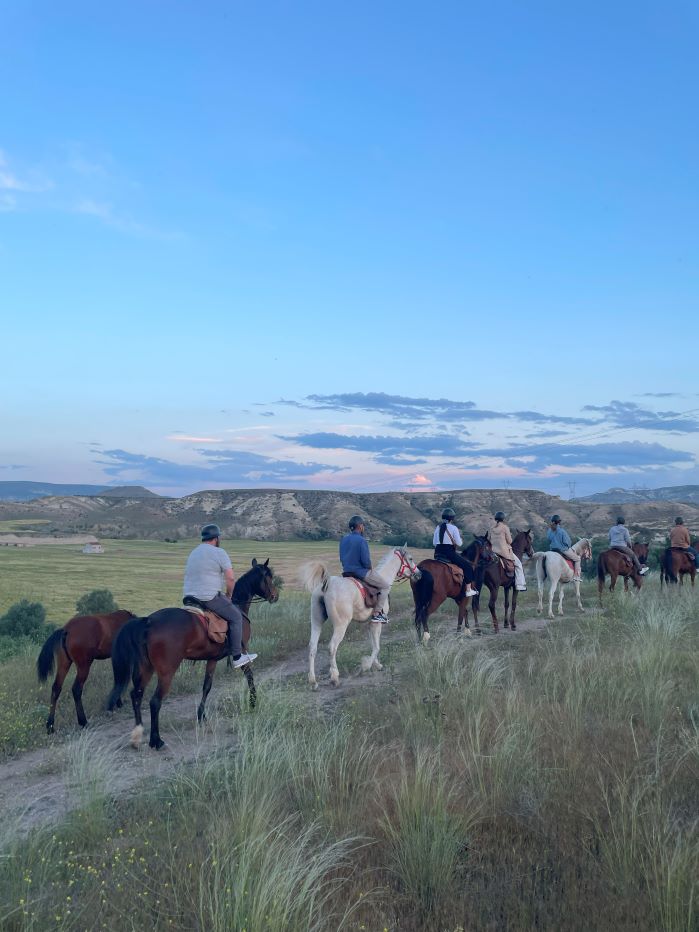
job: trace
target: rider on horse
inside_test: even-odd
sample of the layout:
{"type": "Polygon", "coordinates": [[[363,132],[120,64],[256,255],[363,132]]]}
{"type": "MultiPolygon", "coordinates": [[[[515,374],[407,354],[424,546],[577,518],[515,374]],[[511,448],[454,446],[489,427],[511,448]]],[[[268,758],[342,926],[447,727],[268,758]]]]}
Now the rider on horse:
{"type": "Polygon", "coordinates": [[[220,546],[221,530],[216,524],[208,524],[201,529],[201,542],[190,554],[186,562],[183,590],[183,597],[192,597],[203,606],[228,622],[227,647],[233,659],[233,667],[241,667],[251,662],[258,656],[254,653],[242,653],[242,615],[239,609],[231,600],[234,584],[234,578],[232,566],[229,556],[220,546]],[[225,588],[225,595],[220,591],[225,588]]]}
{"type": "Polygon", "coordinates": [[[689,554],[699,569],[699,556],[696,549],[691,546],[691,541],[689,532],[683,521],[682,517],[676,517],[675,522],[675,526],[669,531],[670,545],[671,548],[681,550],[689,554]]]}
{"type": "Polygon", "coordinates": [[[581,578],[581,556],[576,551],[572,549],[572,541],[566,530],[562,526],[562,520],[560,516],[556,514],[550,518],[550,527],[547,532],[547,536],[550,550],[558,553],[565,558],[571,560],[574,564],[574,581],[580,582],[581,578]]]}
{"type": "Polygon", "coordinates": [[[616,525],[611,528],[609,532],[609,539],[610,547],[624,554],[632,560],[634,566],[635,572],[639,575],[643,576],[649,571],[649,567],[642,565],[632,548],[632,541],[628,530],[625,526],[625,521],[623,516],[618,516],[616,525]]]}
{"type": "Polygon", "coordinates": [[[445,560],[461,568],[464,574],[464,588],[462,588],[463,596],[469,598],[479,594],[472,586],[475,577],[473,565],[457,552],[457,547],[462,547],[463,543],[458,527],[454,524],[455,514],[454,510],[448,507],[442,511],[442,522],[436,526],[433,537],[434,558],[445,560]]]}
{"type": "Polygon", "coordinates": [[[388,623],[388,617],[385,610],[391,583],[385,579],[372,568],[369,547],[364,535],[364,522],[362,517],[354,514],[349,521],[350,532],[341,539],[339,547],[339,554],[344,574],[354,576],[380,591],[376,609],[370,620],[371,622],[388,623]]]}
{"type": "Polygon", "coordinates": [[[522,563],[512,549],[512,536],[509,528],[505,521],[505,514],[499,510],[494,516],[496,525],[487,532],[491,543],[493,553],[503,558],[513,562],[515,569],[515,586],[518,591],[526,591],[527,587],[522,563]]]}

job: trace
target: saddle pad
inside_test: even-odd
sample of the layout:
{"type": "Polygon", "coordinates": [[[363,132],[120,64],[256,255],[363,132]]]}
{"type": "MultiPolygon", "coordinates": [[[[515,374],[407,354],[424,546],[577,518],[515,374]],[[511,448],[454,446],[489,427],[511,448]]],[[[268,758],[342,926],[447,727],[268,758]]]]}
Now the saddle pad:
{"type": "Polygon", "coordinates": [[[374,587],[361,581],[357,578],[353,576],[347,576],[358,588],[364,600],[365,607],[372,609],[377,606],[380,591],[374,587]]]}
{"type": "Polygon", "coordinates": [[[502,556],[498,555],[498,557],[505,572],[506,576],[514,576],[515,566],[514,562],[511,560],[502,556]]]}
{"type": "Polygon", "coordinates": [[[464,573],[462,568],[454,564],[449,564],[449,568],[451,572],[452,577],[455,584],[460,587],[463,583],[464,573]]]}
{"type": "Polygon", "coordinates": [[[575,570],[575,565],[573,561],[570,558],[564,557],[564,559],[569,568],[574,572],[575,570]]]}
{"type": "Polygon", "coordinates": [[[197,608],[190,605],[184,605],[183,609],[195,615],[200,621],[204,627],[208,637],[213,642],[219,644],[225,643],[228,629],[228,622],[213,612],[197,608]]]}

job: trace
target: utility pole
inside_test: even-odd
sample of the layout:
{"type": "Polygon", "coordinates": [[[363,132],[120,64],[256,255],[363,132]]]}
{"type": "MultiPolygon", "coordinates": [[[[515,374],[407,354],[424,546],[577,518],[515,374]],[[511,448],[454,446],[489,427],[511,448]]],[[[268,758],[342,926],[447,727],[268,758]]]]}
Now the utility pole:
{"type": "Polygon", "coordinates": [[[568,481],[569,497],[569,501],[575,497],[576,485],[576,480],[572,480],[568,481]]]}

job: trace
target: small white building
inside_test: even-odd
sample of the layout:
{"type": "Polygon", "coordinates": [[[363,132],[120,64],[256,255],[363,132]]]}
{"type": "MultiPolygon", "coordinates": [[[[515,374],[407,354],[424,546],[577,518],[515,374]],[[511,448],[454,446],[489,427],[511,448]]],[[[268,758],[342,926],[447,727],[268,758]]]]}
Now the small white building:
{"type": "Polygon", "coordinates": [[[85,544],[82,550],[83,553],[88,554],[103,553],[104,549],[102,545],[98,542],[89,542],[85,544]]]}

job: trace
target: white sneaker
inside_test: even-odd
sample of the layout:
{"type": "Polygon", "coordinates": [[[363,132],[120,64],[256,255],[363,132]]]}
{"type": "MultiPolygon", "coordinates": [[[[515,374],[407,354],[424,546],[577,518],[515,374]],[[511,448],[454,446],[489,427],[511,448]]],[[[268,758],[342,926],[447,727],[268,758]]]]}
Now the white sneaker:
{"type": "Polygon", "coordinates": [[[386,614],[382,611],[381,611],[374,614],[370,619],[372,623],[376,623],[387,624],[388,622],[388,618],[386,614]]]}
{"type": "Polygon", "coordinates": [[[639,573],[639,575],[643,576],[649,572],[649,567],[645,566],[647,567],[642,567],[639,573]]]}
{"type": "Polygon", "coordinates": [[[518,592],[525,592],[527,591],[527,587],[525,586],[518,586],[516,587],[518,592]]]}
{"type": "Polygon", "coordinates": [[[470,597],[474,597],[478,595],[478,591],[469,587],[467,587],[465,591],[465,597],[469,598],[470,597]]]}
{"type": "Polygon", "coordinates": [[[238,659],[233,661],[233,668],[239,668],[255,660],[259,656],[255,653],[243,653],[238,659]]]}

